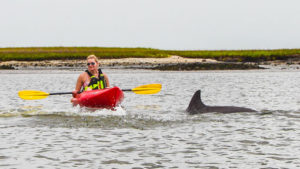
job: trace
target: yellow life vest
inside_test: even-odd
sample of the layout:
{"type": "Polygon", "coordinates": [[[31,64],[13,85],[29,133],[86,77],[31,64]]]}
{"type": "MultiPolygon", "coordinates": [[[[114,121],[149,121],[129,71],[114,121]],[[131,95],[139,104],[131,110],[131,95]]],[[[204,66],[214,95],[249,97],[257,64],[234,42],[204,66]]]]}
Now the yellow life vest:
{"type": "Polygon", "coordinates": [[[84,87],[84,91],[88,90],[88,88],[91,88],[93,90],[99,89],[103,89],[107,87],[107,85],[105,80],[104,75],[101,70],[102,69],[98,69],[98,78],[93,75],[87,70],[84,72],[87,72],[91,79],[89,84],[88,85],[84,87]]]}

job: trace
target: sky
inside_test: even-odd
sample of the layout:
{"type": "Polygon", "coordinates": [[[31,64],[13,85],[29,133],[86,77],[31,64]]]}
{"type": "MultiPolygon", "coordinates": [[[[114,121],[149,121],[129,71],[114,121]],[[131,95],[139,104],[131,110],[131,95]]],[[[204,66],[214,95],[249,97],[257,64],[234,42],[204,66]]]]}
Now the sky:
{"type": "Polygon", "coordinates": [[[87,46],[110,47],[141,47],[161,49],[184,50],[214,50],[267,49],[300,48],[300,0],[295,0],[0,0],[0,47],[24,47],[47,46],[87,46]]]}

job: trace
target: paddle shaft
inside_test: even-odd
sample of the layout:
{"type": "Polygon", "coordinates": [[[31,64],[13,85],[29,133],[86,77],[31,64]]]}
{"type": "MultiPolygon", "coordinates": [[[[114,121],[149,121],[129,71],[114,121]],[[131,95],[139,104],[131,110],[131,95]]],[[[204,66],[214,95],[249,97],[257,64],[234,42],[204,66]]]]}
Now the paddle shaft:
{"type": "Polygon", "coordinates": [[[122,89],[122,91],[132,91],[132,89],[122,89]]]}
{"type": "MultiPolygon", "coordinates": [[[[59,95],[70,94],[74,94],[71,92],[59,92],[57,93],[49,93],[49,95],[59,95]]],[[[122,91],[133,91],[133,89],[122,89],[122,91]]],[[[143,89],[141,90],[147,90],[147,88],[143,89]]],[[[79,94],[79,93],[78,92],[78,94],[79,94]]]]}
{"type": "Polygon", "coordinates": [[[74,94],[71,92],[60,92],[58,93],[49,93],[49,95],[57,95],[70,94],[74,94]]]}
{"type": "MultiPolygon", "coordinates": [[[[71,92],[60,92],[58,93],[49,93],[49,95],[59,95],[70,94],[74,94],[71,92]]],[[[132,89],[122,89],[122,91],[132,91],[132,89]]]]}

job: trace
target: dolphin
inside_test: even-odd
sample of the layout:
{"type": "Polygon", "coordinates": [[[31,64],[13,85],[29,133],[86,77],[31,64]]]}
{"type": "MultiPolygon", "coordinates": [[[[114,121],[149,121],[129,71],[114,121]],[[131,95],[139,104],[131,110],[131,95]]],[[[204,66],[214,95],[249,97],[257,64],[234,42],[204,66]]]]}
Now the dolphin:
{"type": "Polygon", "coordinates": [[[196,91],[191,100],[187,109],[186,110],[189,114],[193,115],[194,114],[207,113],[211,112],[226,113],[246,112],[256,112],[255,110],[247,108],[242,107],[228,106],[207,106],[202,102],[201,97],[201,91],[199,90],[197,91],[196,91]]]}

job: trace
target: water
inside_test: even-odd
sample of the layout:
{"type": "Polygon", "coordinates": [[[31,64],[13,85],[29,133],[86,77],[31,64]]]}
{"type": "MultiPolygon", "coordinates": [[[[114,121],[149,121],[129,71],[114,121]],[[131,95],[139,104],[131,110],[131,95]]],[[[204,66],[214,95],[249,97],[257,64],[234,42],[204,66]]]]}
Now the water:
{"type": "Polygon", "coordinates": [[[50,92],[67,92],[73,90],[79,72],[66,70],[20,70],[16,71],[0,70],[1,81],[0,100],[0,168],[300,168],[300,87],[300,70],[271,70],[169,72],[134,70],[114,70],[106,69],[105,72],[109,75],[110,83],[123,89],[133,88],[143,84],[160,83],[164,86],[160,93],[153,95],[139,95],[129,92],[125,92],[125,98],[122,104],[116,111],[106,110],[91,111],[77,107],[72,107],[70,103],[70,95],[51,96],[42,100],[20,100],[16,91],[29,89],[50,92]],[[230,114],[210,113],[191,116],[184,112],[193,94],[197,89],[201,89],[203,102],[208,105],[227,105],[248,107],[257,110],[257,113],[236,113],[230,114]]]}

